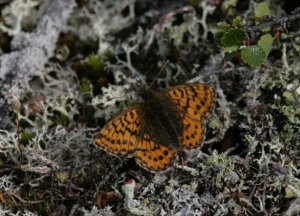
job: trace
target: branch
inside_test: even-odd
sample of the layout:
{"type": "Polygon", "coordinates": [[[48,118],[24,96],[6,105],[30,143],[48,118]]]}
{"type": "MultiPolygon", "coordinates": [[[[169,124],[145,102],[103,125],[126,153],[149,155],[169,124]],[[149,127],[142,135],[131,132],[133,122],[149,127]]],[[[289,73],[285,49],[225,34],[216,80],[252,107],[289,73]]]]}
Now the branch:
{"type": "Polygon", "coordinates": [[[255,26],[249,27],[246,28],[246,31],[249,32],[254,32],[259,31],[267,27],[271,27],[283,25],[289,22],[292,22],[298,19],[300,19],[300,8],[298,8],[292,12],[293,14],[285,16],[280,18],[276,18],[273,20],[269,22],[263,23],[255,26]]]}

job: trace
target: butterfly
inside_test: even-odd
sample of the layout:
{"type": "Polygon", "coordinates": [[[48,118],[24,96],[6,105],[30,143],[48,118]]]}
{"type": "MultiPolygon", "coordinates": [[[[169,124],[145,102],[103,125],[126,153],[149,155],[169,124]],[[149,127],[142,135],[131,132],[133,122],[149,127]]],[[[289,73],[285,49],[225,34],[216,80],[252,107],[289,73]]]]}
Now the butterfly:
{"type": "Polygon", "coordinates": [[[138,165],[147,170],[153,172],[159,172],[165,170],[171,166],[175,160],[180,149],[195,149],[202,145],[205,134],[205,123],[213,111],[215,103],[216,94],[213,86],[206,84],[193,83],[191,84],[185,84],[173,87],[160,91],[155,91],[151,89],[142,89],[139,94],[142,98],[144,102],[134,106],[123,112],[108,122],[97,134],[95,138],[95,142],[98,147],[114,155],[121,155],[134,156],[138,165]]]}

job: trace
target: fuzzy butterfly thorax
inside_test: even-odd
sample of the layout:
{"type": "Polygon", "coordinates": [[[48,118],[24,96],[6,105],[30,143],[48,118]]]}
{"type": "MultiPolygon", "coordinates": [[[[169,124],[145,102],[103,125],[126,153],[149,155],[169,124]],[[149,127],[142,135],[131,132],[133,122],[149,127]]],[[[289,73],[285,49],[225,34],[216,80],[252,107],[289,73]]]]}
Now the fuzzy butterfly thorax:
{"type": "Polygon", "coordinates": [[[144,101],[142,105],[141,115],[143,116],[141,123],[141,129],[140,134],[149,134],[149,139],[161,145],[177,148],[179,148],[181,143],[180,138],[183,134],[183,123],[182,119],[180,115],[180,111],[175,105],[170,98],[166,95],[160,92],[156,92],[150,89],[145,88],[141,90],[140,94],[144,101]]]}

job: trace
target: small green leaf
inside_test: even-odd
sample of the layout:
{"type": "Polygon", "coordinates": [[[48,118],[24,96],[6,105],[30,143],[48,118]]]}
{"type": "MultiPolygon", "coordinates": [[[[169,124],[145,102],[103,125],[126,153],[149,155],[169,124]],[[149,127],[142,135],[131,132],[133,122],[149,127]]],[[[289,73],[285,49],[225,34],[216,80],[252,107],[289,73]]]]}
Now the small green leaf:
{"type": "Polygon", "coordinates": [[[245,32],[240,29],[231,29],[224,34],[222,38],[222,43],[224,47],[227,47],[236,45],[240,45],[240,43],[244,40],[245,36],[245,32]]]}
{"type": "Polygon", "coordinates": [[[225,32],[223,31],[219,31],[215,33],[214,32],[214,37],[217,43],[221,48],[222,45],[221,40],[225,32]]]}
{"type": "Polygon", "coordinates": [[[241,29],[232,29],[228,31],[227,31],[223,36],[221,40],[222,47],[223,47],[225,51],[230,52],[237,50],[239,46],[244,39],[246,35],[245,34],[241,29]]]}
{"type": "Polygon", "coordinates": [[[270,9],[268,5],[264,2],[260,3],[258,3],[255,8],[255,16],[258,18],[263,19],[263,17],[264,17],[271,14],[270,11],[270,9]]]}
{"type": "Polygon", "coordinates": [[[263,49],[265,53],[265,57],[267,57],[272,48],[273,42],[273,37],[269,34],[265,34],[267,35],[264,35],[260,38],[258,42],[258,46],[262,48],[263,49]]]}
{"type": "Polygon", "coordinates": [[[257,67],[261,65],[264,61],[266,56],[264,50],[260,47],[256,45],[252,45],[254,46],[247,47],[242,49],[241,52],[241,56],[244,61],[245,62],[250,65],[253,66],[257,67]]]}
{"type": "Polygon", "coordinates": [[[229,47],[225,47],[223,48],[225,52],[230,53],[235,52],[240,48],[237,46],[233,46],[229,47]]]}

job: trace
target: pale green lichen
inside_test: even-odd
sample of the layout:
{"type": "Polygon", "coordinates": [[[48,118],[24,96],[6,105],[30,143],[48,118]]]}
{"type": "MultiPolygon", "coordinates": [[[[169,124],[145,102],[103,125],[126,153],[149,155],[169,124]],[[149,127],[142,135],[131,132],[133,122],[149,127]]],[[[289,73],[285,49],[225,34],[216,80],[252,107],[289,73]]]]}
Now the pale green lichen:
{"type": "Polygon", "coordinates": [[[129,180],[128,182],[124,184],[121,188],[124,194],[124,208],[128,211],[133,215],[147,215],[152,216],[150,215],[155,215],[155,212],[154,212],[147,207],[136,200],[134,200],[134,195],[135,185],[136,185],[134,180],[129,180]]]}
{"type": "Polygon", "coordinates": [[[15,35],[21,32],[22,22],[24,21],[24,17],[26,17],[33,13],[33,8],[40,4],[38,3],[40,2],[33,0],[17,0],[13,1],[1,11],[2,17],[4,18],[5,24],[1,23],[0,24],[0,29],[10,35],[15,35]],[[6,25],[10,26],[12,27],[7,27],[6,25]]]}
{"type": "Polygon", "coordinates": [[[201,165],[201,166],[208,176],[214,180],[213,184],[219,189],[223,188],[224,186],[224,179],[228,176],[229,172],[234,170],[235,166],[235,162],[234,158],[229,157],[224,154],[219,154],[215,151],[214,150],[211,156],[207,161],[202,164],[201,165]]]}
{"type": "Polygon", "coordinates": [[[79,210],[83,213],[84,216],[95,216],[104,215],[109,216],[113,216],[117,215],[111,210],[111,207],[107,207],[103,209],[100,209],[95,206],[94,206],[90,209],[85,209],[84,207],[79,210]]]}

